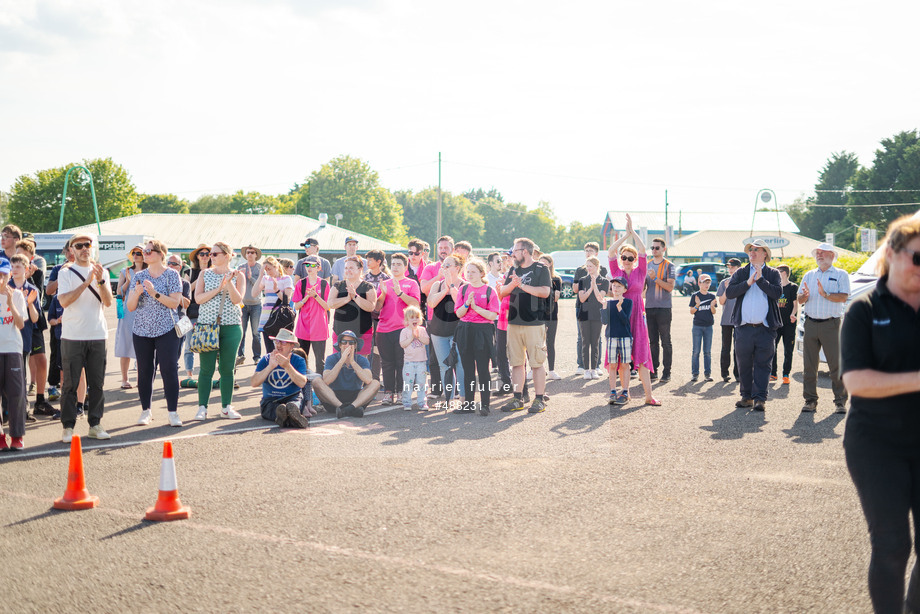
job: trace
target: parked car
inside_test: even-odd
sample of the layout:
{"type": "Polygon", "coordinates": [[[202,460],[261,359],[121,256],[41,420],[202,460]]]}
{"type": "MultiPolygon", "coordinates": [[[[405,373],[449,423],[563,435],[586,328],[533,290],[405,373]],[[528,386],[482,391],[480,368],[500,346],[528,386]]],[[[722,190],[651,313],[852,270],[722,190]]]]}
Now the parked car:
{"type": "Polygon", "coordinates": [[[576,295],[573,287],[574,283],[574,275],[570,273],[562,273],[557,271],[562,281],[561,298],[572,298],[576,295]]]}
{"type": "Polygon", "coordinates": [[[698,284],[691,285],[685,284],[687,271],[692,270],[695,283],[698,276],[697,270],[700,270],[714,279],[713,283],[711,287],[714,290],[722,280],[729,276],[727,266],[720,262],[696,262],[681,264],[676,271],[676,276],[675,287],[683,296],[688,296],[698,289],[698,284]]]}
{"type": "MultiPolygon", "coordinates": [[[[572,298],[576,295],[573,286],[574,271],[585,263],[585,254],[583,250],[562,250],[551,252],[549,255],[553,258],[555,271],[560,277],[562,281],[562,285],[561,298],[572,298]]],[[[606,256],[601,260],[605,266],[607,264],[604,260],[606,256]]]]}

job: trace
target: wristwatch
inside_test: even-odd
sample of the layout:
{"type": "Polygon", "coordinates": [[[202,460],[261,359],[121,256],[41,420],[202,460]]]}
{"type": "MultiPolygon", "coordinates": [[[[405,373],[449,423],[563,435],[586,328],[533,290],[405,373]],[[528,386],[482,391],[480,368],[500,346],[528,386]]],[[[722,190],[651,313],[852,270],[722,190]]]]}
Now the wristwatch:
{"type": "Polygon", "coordinates": [[[162,295],[158,292],[156,292],[154,298],[159,299],[161,296],[162,295]]]}

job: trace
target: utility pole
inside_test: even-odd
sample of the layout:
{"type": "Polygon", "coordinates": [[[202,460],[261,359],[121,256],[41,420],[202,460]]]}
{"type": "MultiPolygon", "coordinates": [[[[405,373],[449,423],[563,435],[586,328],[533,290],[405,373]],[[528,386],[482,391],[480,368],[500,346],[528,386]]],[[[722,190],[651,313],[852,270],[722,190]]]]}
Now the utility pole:
{"type": "Polygon", "coordinates": [[[441,181],[441,152],[438,153],[438,181],[437,204],[436,227],[436,239],[442,236],[442,204],[441,181]]]}
{"type": "Polygon", "coordinates": [[[665,193],[665,221],[664,226],[666,232],[666,230],[668,226],[668,191],[666,188],[665,193]]]}

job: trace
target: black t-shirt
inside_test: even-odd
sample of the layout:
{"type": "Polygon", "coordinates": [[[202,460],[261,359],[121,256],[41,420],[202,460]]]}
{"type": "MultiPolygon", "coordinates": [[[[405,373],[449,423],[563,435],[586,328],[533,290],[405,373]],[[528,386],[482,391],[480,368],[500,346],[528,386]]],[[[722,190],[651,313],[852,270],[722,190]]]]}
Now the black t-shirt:
{"type": "MultiPolygon", "coordinates": [[[[453,336],[458,325],[459,318],[455,313],[456,306],[453,298],[449,290],[442,298],[440,302],[432,309],[432,318],[428,321],[428,333],[442,337],[448,337],[453,336]]],[[[432,284],[431,289],[431,293],[439,292],[444,289],[445,280],[439,280],[432,284]]]]}
{"type": "MultiPolygon", "coordinates": [[[[361,309],[354,299],[334,310],[333,331],[338,335],[347,330],[351,330],[360,336],[372,328],[372,313],[361,309]]],[[[343,280],[334,285],[334,298],[341,298],[348,295],[347,283],[343,280]]],[[[373,290],[373,286],[365,281],[361,281],[356,287],[356,294],[366,299],[369,292],[373,290]]]]}
{"type": "MultiPolygon", "coordinates": [[[[545,312],[549,310],[548,299],[544,299],[525,292],[518,286],[511,292],[508,315],[508,325],[538,326],[543,324],[545,320],[545,312]]],[[[528,267],[516,267],[511,270],[520,278],[523,285],[539,287],[543,286],[551,290],[552,284],[548,267],[539,261],[535,261],[528,267]]],[[[510,271],[504,282],[505,286],[511,282],[510,271]]]]}
{"type": "MultiPolygon", "coordinates": [[[[576,316],[578,321],[601,321],[601,311],[604,306],[592,293],[588,296],[587,300],[582,303],[578,297],[575,298],[581,303],[581,307],[576,316]]],[[[602,294],[606,294],[610,286],[610,282],[606,279],[598,276],[596,285],[598,289],[602,294]]],[[[586,276],[579,279],[577,286],[579,292],[587,290],[591,287],[590,277],[586,276]]]]}
{"type": "MultiPolygon", "coordinates": [[[[841,360],[840,369],[841,376],[850,371],[868,369],[889,373],[915,373],[920,370],[920,315],[887,289],[887,277],[882,277],[874,290],[854,300],[847,310],[841,326],[840,339],[841,360]]],[[[920,391],[878,398],[851,397],[851,411],[848,417],[844,445],[854,428],[861,438],[872,437],[881,445],[893,444],[903,446],[889,451],[893,454],[914,453],[920,444],[920,391]]]]}
{"type": "MultiPolygon", "coordinates": [[[[573,286],[577,292],[578,283],[581,279],[587,276],[587,270],[585,264],[576,269],[573,275],[573,286]]],[[[602,277],[606,278],[608,274],[607,268],[601,263],[599,277],[602,277]]],[[[579,313],[582,307],[582,303],[576,298],[575,303],[576,315],[579,313]]]]}
{"type": "Polygon", "coordinates": [[[782,288],[782,294],[778,301],[779,308],[781,317],[781,321],[784,327],[793,327],[796,325],[789,320],[791,316],[797,296],[798,288],[797,284],[791,282],[782,288]]]}
{"type": "Polygon", "coordinates": [[[693,315],[693,325],[702,326],[714,326],[714,315],[711,310],[711,304],[716,299],[716,295],[708,292],[704,293],[697,291],[690,297],[689,306],[699,308],[693,315]],[[696,304],[696,300],[698,296],[700,303],[698,307],[696,304]]]}

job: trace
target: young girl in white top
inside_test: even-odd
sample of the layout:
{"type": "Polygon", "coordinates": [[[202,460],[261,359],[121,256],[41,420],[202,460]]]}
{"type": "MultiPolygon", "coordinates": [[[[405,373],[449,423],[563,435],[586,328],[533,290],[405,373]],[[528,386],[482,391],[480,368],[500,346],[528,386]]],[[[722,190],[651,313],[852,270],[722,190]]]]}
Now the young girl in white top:
{"type": "Polygon", "coordinates": [[[413,306],[407,306],[404,312],[404,320],[405,326],[400,333],[399,342],[404,351],[403,370],[403,408],[408,411],[412,409],[412,394],[413,390],[417,391],[416,399],[419,410],[428,410],[426,388],[428,356],[425,348],[430,344],[429,334],[421,324],[422,320],[420,308],[413,306]]]}

